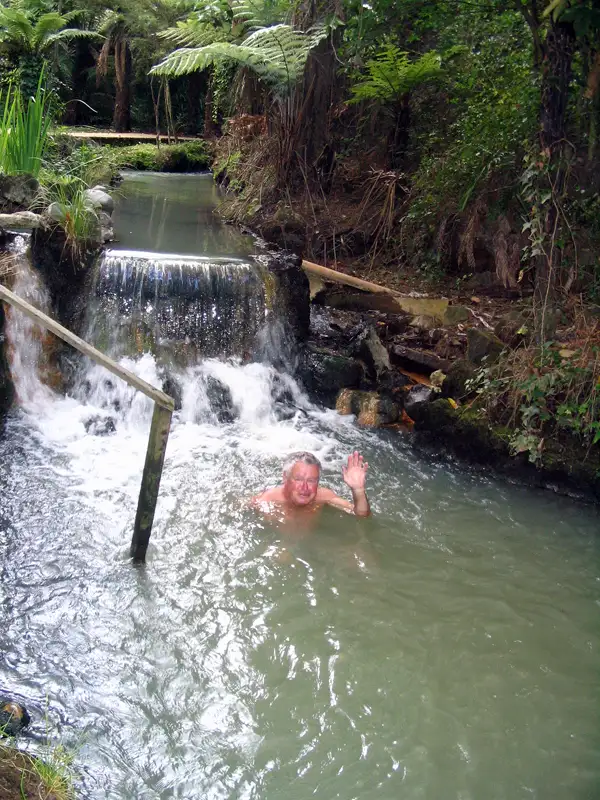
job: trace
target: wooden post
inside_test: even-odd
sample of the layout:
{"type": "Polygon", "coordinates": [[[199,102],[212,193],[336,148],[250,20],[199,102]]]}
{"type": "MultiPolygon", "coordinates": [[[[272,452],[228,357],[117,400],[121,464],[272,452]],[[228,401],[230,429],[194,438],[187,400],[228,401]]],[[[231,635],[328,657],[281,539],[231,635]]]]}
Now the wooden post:
{"type": "Polygon", "coordinates": [[[20,310],[37,323],[51,332],[143,393],[154,401],[154,409],[135,523],[130,552],[134,561],[143,561],[147,550],[153,521],[174,404],[173,398],[152,386],[93,347],[48,316],[0,284],[0,299],[20,310]]]}
{"type": "Polygon", "coordinates": [[[130,554],[135,562],[144,562],[151,532],[170,427],[172,410],[164,408],[155,403],[139,497],[133,536],[131,543],[130,554]]]}

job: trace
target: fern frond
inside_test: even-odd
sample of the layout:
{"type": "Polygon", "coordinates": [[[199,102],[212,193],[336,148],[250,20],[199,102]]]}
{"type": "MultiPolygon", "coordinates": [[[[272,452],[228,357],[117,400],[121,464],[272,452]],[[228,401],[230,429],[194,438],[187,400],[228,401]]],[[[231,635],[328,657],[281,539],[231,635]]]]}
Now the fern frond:
{"type": "Polygon", "coordinates": [[[366,99],[376,100],[382,102],[389,102],[397,100],[424,82],[435,79],[441,75],[441,56],[435,51],[429,51],[416,60],[410,61],[409,54],[392,45],[385,45],[374,58],[367,61],[366,66],[368,72],[367,76],[352,87],[352,97],[351,102],[359,102],[366,99]]]}
{"type": "Polygon", "coordinates": [[[0,7],[0,40],[8,42],[14,41],[21,43],[24,48],[30,49],[34,34],[34,29],[31,22],[25,13],[17,9],[4,8],[0,7]]]}
{"type": "Polygon", "coordinates": [[[277,92],[285,94],[291,92],[302,74],[309,53],[327,34],[324,29],[315,29],[306,33],[296,31],[288,25],[283,24],[256,30],[241,45],[229,42],[216,42],[206,46],[197,48],[181,48],[170,54],[151,70],[151,74],[165,75],[175,77],[192,72],[202,70],[219,62],[229,60],[251,69],[277,92]]]}
{"type": "Polygon", "coordinates": [[[175,27],[170,28],[158,33],[158,37],[180,47],[202,47],[217,41],[226,41],[226,32],[222,29],[215,28],[214,26],[203,22],[199,22],[197,18],[190,18],[182,22],[177,22],[175,27]]]}
{"type": "Polygon", "coordinates": [[[288,21],[290,16],[290,4],[282,0],[233,0],[232,5],[233,17],[236,22],[243,23],[248,30],[253,31],[262,28],[268,27],[288,21]]]}
{"type": "Polygon", "coordinates": [[[51,45],[63,42],[68,42],[77,39],[99,40],[104,38],[102,35],[95,31],[80,29],[73,29],[69,28],[58,32],[47,37],[45,44],[45,48],[50,47],[51,45]]]}

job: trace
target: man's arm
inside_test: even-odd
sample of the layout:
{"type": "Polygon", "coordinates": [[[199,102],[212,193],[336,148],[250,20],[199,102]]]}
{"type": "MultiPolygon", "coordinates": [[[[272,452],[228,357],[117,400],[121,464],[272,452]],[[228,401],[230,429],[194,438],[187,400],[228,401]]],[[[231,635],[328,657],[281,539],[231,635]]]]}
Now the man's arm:
{"type": "Polygon", "coordinates": [[[370,507],[365,488],[366,479],[366,475],[368,468],[368,464],[356,450],[353,454],[348,457],[347,465],[342,468],[343,479],[352,491],[353,501],[353,511],[356,516],[366,517],[370,515],[370,507]]]}

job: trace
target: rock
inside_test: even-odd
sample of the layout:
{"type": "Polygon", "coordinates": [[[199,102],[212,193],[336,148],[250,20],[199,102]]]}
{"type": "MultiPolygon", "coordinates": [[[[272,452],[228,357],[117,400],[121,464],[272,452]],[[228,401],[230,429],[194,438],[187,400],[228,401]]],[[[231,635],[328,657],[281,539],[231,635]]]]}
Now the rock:
{"type": "Polygon", "coordinates": [[[0,303],[0,420],[4,416],[11,406],[13,402],[15,393],[8,362],[5,332],[5,307],[4,303],[0,303]]]}
{"type": "Polygon", "coordinates": [[[402,345],[397,344],[392,346],[390,353],[393,362],[406,369],[423,373],[428,375],[437,370],[447,371],[449,367],[449,362],[430,352],[411,349],[402,345]]]}
{"type": "Polygon", "coordinates": [[[33,231],[31,239],[31,255],[33,267],[41,273],[51,296],[54,314],[58,317],[59,322],[75,332],[79,331],[79,325],[83,311],[80,295],[90,269],[100,249],[98,244],[93,242],[81,242],[79,249],[74,251],[71,247],[62,228],[57,225],[47,229],[38,229],[33,231]]]}
{"type": "Polygon", "coordinates": [[[510,347],[514,348],[527,339],[531,330],[531,314],[515,309],[500,318],[494,328],[495,335],[504,343],[510,347]]]}
{"type": "Polygon", "coordinates": [[[333,405],[340,390],[344,388],[359,388],[363,380],[364,374],[364,367],[360,361],[323,349],[309,346],[304,354],[297,372],[298,377],[308,391],[326,403],[333,405]]]}
{"type": "Polygon", "coordinates": [[[394,295],[394,300],[402,311],[415,316],[430,316],[442,323],[449,304],[448,300],[444,298],[410,297],[408,296],[394,295]]]}
{"type": "Polygon", "coordinates": [[[181,410],[182,406],[183,391],[181,385],[172,375],[168,375],[163,382],[162,387],[162,391],[171,397],[174,401],[174,407],[176,411],[181,410]]]}
{"type": "Polygon", "coordinates": [[[412,318],[409,323],[410,327],[415,327],[421,330],[430,331],[436,330],[438,322],[435,317],[426,314],[422,314],[412,318]]]}
{"type": "Polygon", "coordinates": [[[443,397],[460,400],[467,396],[469,392],[466,387],[466,383],[474,377],[475,373],[475,369],[472,363],[464,359],[457,359],[450,367],[441,387],[441,393],[443,397]]]}
{"type": "Polygon", "coordinates": [[[376,379],[390,370],[391,366],[389,356],[387,350],[382,343],[374,327],[370,326],[357,338],[357,354],[365,363],[370,376],[376,379]]]}
{"type": "Polygon", "coordinates": [[[497,360],[506,345],[493,333],[476,328],[470,328],[467,332],[467,357],[473,364],[480,365],[485,359],[485,363],[489,365],[497,360]]]}
{"type": "Polygon", "coordinates": [[[441,370],[437,370],[430,374],[429,380],[433,388],[439,391],[447,375],[441,370]]]}
{"type": "Polygon", "coordinates": [[[206,376],[205,385],[206,393],[211,410],[215,415],[219,423],[232,423],[235,419],[235,411],[232,397],[230,389],[213,375],[206,376]]]}
{"type": "Polygon", "coordinates": [[[0,702],[0,735],[15,736],[28,726],[31,720],[30,716],[25,706],[17,702],[7,699],[2,699],[0,702]]]}
{"type": "Polygon", "coordinates": [[[402,406],[406,387],[412,384],[411,379],[406,375],[393,369],[381,376],[378,382],[377,388],[380,393],[389,397],[402,406]]]}
{"type": "Polygon", "coordinates": [[[114,210],[114,201],[110,194],[101,186],[96,186],[92,188],[85,190],[84,194],[91,205],[93,207],[104,212],[110,216],[114,210]]]}
{"type": "Polygon", "coordinates": [[[414,386],[407,392],[404,403],[404,408],[409,417],[415,421],[419,413],[418,408],[420,405],[429,403],[435,395],[434,390],[430,387],[420,384],[414,386]]]}
{"type": "Polygon", "coordinates": [[[362,391],[351,389],[344,389],[338,395],[336,402],[336,410],[343,415],[352,414],[356,415],[358,423],[362,425],[376,427],[397,422],[401,414],[401,407],[390,399],[375,392],[362,391]]]}
{"type": "Polygon", "coordinates": [[[60,223],[64,222],[65,216],[65,212],[64,208],[60,203],[56,202],[52,202],[46,209],[46,216],[53,221],[60,223]]]}
{"type": "Polygon", "coordinates": [[[101,210],[96,212],[98,217],[99,227],[99,236],[97,241],[102,244],[113,241],[114,239],[114,230],[111,216],[106,212],[101,210]]]}
{"type": "Polygon", "coordinates": [[[30,211],[20,211],[11,213],[0,213],[0,228],[6,229],[27,230],[45,227],[45,222],[43,216],[30,211]]]}
{"type": "Polygon", "coordinates": [[[451,326],[467,321],[470,317],[469,311],[465,306],[459,305],[449,305],[444,314],[443,324],[446,325],[451,326]]]}
{"type": "Polygon", "coordinates": [[[84,421],[85,430],[88,434],[98,436],[105,436],[116,432],[116,427],[114,418],[110,416],[95,415],[84,421]]]}
{"type": "Polygon", "coordinates": [[[271,299],[271,310],[275,313],[276,317],[289,326],[296,341],[303,342],[308,338],[310,326],[310,300],[309,281],[301,267],[301,261],[300,257],[289,252],[281,252],[257,256],[258,262],[276,278],[274,293],[271,299]]]}
{"type": "Polygon", "coordinates": [[[32,206],[39,188],[39,184],[37,180],[29,175],[5,175],[0,177],[0,211],[9,213],[15,211],[28,208],[32,206]]]}

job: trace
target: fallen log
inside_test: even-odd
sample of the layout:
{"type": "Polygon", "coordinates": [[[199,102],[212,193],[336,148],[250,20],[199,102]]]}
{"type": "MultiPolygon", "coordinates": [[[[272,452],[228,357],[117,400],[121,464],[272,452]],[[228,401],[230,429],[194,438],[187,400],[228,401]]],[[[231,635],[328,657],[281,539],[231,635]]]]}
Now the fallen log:
{"type": "Polygon", "coordinates": [[[41,215],[28,211],[23,211],[12,213],[0,213],[0,229],[15,229],[19,230],[28,229],[41,228],[45,227],[45,222],[41,215]]]}
{"type": "MultiPolygon", "coordinates": [[[[309,277],[316,276],[324,281],[351,286],[373,294],[385,294],[390,296],[398,307],[398,313],[402,312],[407,314],[416,315],[424,314],[434,317],[439,321],[443,322],[445,312],[449,304],[448,300],[444,298],[415,297],[404,295],[395,290],[358,278],[340,272],[308,261],[302,260],[302,266],[309,277]]],[[[311,291],[311,300],[314,295],[311,291]]]]}

